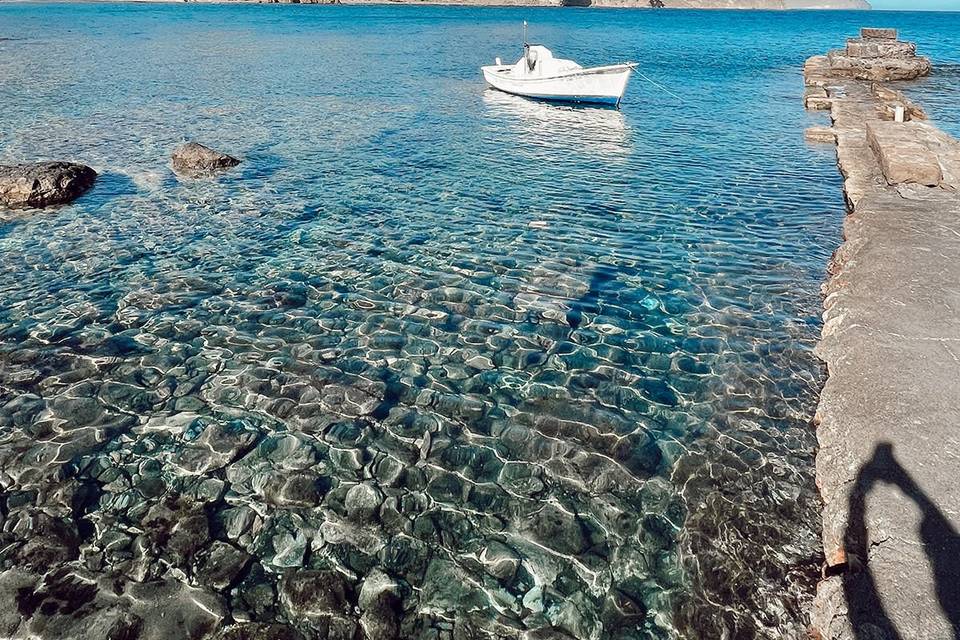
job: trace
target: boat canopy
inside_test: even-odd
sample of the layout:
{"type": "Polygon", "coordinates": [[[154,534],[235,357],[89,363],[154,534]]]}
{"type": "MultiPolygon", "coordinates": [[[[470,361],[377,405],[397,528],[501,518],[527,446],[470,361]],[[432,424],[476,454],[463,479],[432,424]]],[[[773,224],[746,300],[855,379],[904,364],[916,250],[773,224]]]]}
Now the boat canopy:
{"type": "Polygon", "coordinates": [[[524,55],[513,67],[511,71],[514,77],[523,78],[549,77],[566,72],[582,69],[580,65],[570,60],[555,58],[550,50],[542,45],[529,44],[524,46],[524,55]]]}

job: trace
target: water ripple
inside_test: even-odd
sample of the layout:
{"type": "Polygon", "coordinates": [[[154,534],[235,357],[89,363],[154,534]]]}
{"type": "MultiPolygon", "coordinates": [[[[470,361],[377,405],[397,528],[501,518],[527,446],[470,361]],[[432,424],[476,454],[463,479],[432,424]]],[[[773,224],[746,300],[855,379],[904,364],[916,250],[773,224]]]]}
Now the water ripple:
{"type": "MultiPolygon", "coordinates": [[[[525,629],[558,638],[799,637],[819,560],[811,417],[823,374],[812,352],[819,326],[819,283],[844,210],[831,152],[803,145],[798,71],[804,55],[825,49],[860,19],[840,11],[814,36],[806,15],[715,14],[531,11],[539,38],[585,63],[630,57],[682,94],[682,106],[637,81],[620,111],[545,105],[482,90],[475,67],[513,48],[522,11],[454,8],[341,7],[292,12],[266,7],[82,5],[3,6],[0,40],[16,56],[0,56],[0,160],[66,157],[88,161],[102,173],[95,189],[74,204],[54,211],[9,215],[0,224],[0,462],[5,505],[2,541],[22,545],[28,522],[59,522],[41,531],[55,559],[72,570],[142,582],[174,580],[213,593],[234,621],[288,621],[312,633],[318,621],[297,608],[296,576],[339,575],[352,608],[361,584],[396,583],[400,637],[514,637],[525,629]],[[243,158],[240,168],[215,180],[178,180],[166,166],[173,145],[194,136],[243,158]]],[[[1,562],[30,568],[35,557],[27,544],[1,562]]]]}

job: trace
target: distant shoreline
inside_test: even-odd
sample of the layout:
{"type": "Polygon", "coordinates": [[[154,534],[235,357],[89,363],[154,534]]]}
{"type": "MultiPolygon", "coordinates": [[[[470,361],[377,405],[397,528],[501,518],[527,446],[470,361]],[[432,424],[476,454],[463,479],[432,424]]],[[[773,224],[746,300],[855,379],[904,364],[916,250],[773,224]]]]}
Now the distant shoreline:
{"type": "MultiPolygon", "coordinates": [[[[663,7],[652,6],[649,0],[62,0],[67,2],[80,4],[84,3],[175,4],[291,4],[318,5],[418,5],[441,6],[492,7],[615,8],[648,9],[729,10],[752,10],[775,11],[803,10],[818,11],[843,10],[870,10],[870,5],[864,0],[662,0],[663,7]]],[[[45,0],[0,0],[0,4],[42,2],[45,0]]]]}

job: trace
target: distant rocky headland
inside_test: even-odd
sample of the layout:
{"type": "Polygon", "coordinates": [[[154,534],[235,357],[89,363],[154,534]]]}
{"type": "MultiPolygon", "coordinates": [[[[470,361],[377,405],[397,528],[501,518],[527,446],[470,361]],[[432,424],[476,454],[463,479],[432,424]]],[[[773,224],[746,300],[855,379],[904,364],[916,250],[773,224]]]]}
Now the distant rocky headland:
{"type": "Polygon", "coordinates": [[[411,4],[444,5],[501,6],[556,6],[639,8],[704,9],[749,9],[772,10],[815,9],[871,9],[867,0],[183,0],[187,2],[215,2],[219,1],[294,4],[411,4]]]}

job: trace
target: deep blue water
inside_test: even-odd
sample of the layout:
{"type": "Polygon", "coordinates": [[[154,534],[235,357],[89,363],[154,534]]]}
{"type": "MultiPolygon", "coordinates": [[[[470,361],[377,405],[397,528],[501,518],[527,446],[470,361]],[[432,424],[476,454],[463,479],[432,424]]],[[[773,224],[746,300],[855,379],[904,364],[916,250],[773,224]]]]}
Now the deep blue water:
{"type": "Polygon", "coordinates": [[[515,637],[522,630],[553,629],[557,638],[804,637],[804,614],[820,565],[812,416],[824,374],[812,351],[819,332],[820,286],[828,257],[839,243],[843,204],[833,148],[804,144],[802,130],[825,116],[803,112],[801,69],[804,58],[839,46],[863,24],[896,26],[943,70],[912,88],[942,127],[960,133],[960,14],[729,12],[232,5],[0,4],[0,163],[52,158],[87,162],[102,174],[94,189],[69,207],[8,217],[0,226],[0,446],[6,536],[38,509],[56,517],[78,538],[75,567],[128,580],[176,580],[219,592],[227,618],[313,625],[273,591],[280,575],[332,570],[354,590],[382,570],[398,585],[401,638],[447,637],[452,625],[483,637],[515,637]],[[580,109],[529,102],[483,89],[478,66],[519,55],[520,23],[527,19],[532,38],[585,65],[630,59],[671,94],[635,77],[619,110],[580,109]],[[218,179],[179,180],[169,171],[169,152],[186,138],[241,156],[244,164],[218,179]],[[158,504],[202,509],[208,530],[185,556],[148,539],[158,504]],[[215,586],[201,569],[215,538],[251,556],[227,585],[215,586]]]}

